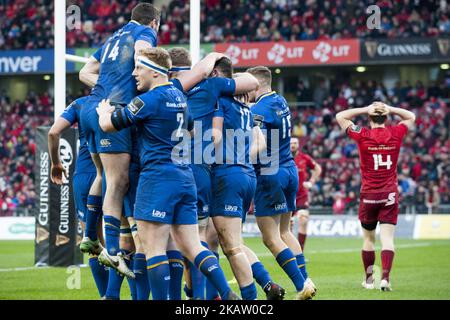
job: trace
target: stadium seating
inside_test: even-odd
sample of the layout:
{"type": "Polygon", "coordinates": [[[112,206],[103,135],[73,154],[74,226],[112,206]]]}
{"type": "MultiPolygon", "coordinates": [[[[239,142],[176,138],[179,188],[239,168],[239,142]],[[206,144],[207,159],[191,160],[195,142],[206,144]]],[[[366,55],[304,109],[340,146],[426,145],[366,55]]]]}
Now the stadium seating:
{"type": "MultiPolygon", "coordinates": [[[[348,1],[340,0],[334,1],[316,0],[300,1],[296,0],[236,1],[205,0],[202,7],[201,18],[202,43],[262,41],[279,41],[388,37],[430,37],[450,34],[450,20],[447,13],[440,5],[446,1],[421,1],[419,7],[414,0],[405,3],[389,0],[377,1],[382,14],[381,30],[366,28],[366,8],[374,1],[348,1]]],[[[32,49],[53,47],[53,22],[52,18],[53,0],[18,0],[5,3],[0,1],[0,49],[32,49]]],[[[80,29],[67,31],[67,47],[95,47],[102,43],[119,26],[124,24],[129,18],[126,14],[138,1],[117,1],[93,0],[87,1],[71,0],[66,3],[79,5],[82,13],[80,29]]],[[[189,42],[189,0],[172,0],[168,6],[161,9],[163,13],[159,35],[159,44],[180,44],[189,42]]]]}

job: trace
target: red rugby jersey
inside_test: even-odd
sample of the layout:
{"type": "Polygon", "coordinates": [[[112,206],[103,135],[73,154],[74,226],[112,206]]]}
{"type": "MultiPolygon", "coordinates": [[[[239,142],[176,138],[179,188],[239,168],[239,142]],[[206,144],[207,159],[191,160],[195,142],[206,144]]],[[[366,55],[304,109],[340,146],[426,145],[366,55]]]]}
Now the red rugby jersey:
{"type": "Polygon", "coordinates": [[[295,156],[294,160],[297,167],[299,179],[299,185],[297,194],[300,195],[308,192],[308,190],[303,187],[303,182],[306,182],[308,179],[308,175],[307,168],[311,169],[312,170],[315,166],[315,162],[310,156],[299,151],[297,155],[295,156]]]}
{"type": "Polygon", "coordinates": [[[361,192],[372,193],[393,192],[397,191],[397,164],[402,141],[408,130],[407,126],[403,124],[399,125],[370,129],[353,125],[346,129],[349,137],[357,142],[360,156],[360,168],[362,180],[361,192]]]}

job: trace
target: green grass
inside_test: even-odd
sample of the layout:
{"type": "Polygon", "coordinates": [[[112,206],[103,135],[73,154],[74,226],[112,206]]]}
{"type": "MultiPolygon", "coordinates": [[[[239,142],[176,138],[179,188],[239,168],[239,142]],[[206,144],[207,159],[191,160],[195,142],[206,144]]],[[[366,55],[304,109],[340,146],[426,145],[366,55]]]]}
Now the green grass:
{"type": "MultiPolygon", "coordinates": [[[[378,290],[369,291],[362,289],[363,269],[359,250],[362,242],[358,239],[339,239],[311,238],[307,241],[305,255],[309,259],[308,272],[318,288],[317,299],[331,299],[335,300],[350,299],[375,300],[386,299],[450,299],[450,241],[424,240],[396,240],[397,246],[393,269],[391,273],[391,281],[394,291],[389,293],[383,293],[378,290]]],[[[89,268],[81,268],[81,289],[68,290],[66,283],[70,275],[65,268],[37,268],[29,270],[5,270],[12,268],[33,266],[34,256],[34,243],[30,241],[0,241],[0,299],[64,299],[68,300],[75,299],[96,300],[98,296],[89,268]]],[[[269,271],[274,280],[287,290],[286,299],[294,299],[295,293],[293,285],[258,238],[246,239],[246,244],[254,250],[269,271]]],[[[233,279],[228,263],[222,257],[221,262],[228,279],[233,279]]],[[[130,299],[128,286],[125,281],[121,293],[122,299],[130,299]]],[[[238,292],[238,287],[235,281],[231,281],[232,288],[238,292]]],[[[259,289],[258,295],[260,299],[264,299],[263,291],[259,289]]],[[[376,264],[380,267],[380,258],[378,250],[376,264]]]]}

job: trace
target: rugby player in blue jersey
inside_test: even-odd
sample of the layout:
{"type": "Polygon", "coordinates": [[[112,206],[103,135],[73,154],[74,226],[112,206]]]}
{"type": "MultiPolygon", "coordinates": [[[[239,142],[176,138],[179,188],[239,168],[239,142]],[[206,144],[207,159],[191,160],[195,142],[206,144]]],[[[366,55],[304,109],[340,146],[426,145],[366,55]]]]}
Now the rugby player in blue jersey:
{"type": "Polygon", "coordinates": [[[107,186],[102,207],[101,176],[97,176],[91,188],[88,199],[88,205],[91,209],[86,220],[86,232],[80,247],[83,252],[100,253],[99,261],[118,270],[122,274],[130,278],[135,278],[134,273],[129,269],[119,248],[119,240],[123,201],[129,186],[130,155],[132,151],[131,133],[130,129],[112,134],[102,131],[99,126],[96,108],[100,100],[108,98],[114,106],[125,106],[137,95],[136,82],[132,75],[135,65],[135,53],[140,49],[156,47],[157,43],[157,32],[160,21],[160,12],[153,5],[146,3],[140,3],[133,9],[130,22],[113,34],[105,43],[90,59],[80,72],[80,80],[84,83],[94,87],[81,114],[81,121],[86,131],[89,149],[99,173],[104,170],[107,186]],[[98,221],[99,214],[102,210],[104,214],[106,249],[100,252],[98,239],[95,232],[98,221]]]}
{"type": "MultiPolygon", "coordinates": [[[[90,188],[97,174],[95,166],[90,156],[83,128],[80,122],[80,112],[87,97],[81,97],[72,102],[56,120],[49,131],[48,136],[48,145],[51,162],[51,181],[59,185],[63,183],[63,174],[67,179],[67,169],[61,164],[59,150],[61,134],[73,125],[78,123],[79,141],[79,149],[72,182],[75,205],[76,212],[83,231],[85,230],[85,219],[88,211],[87,204],[87,200],[90,188]]],[[[97,255],[94,254],[89,257],[89,263],[100,297],[104,297],[106,293],[108,282],[108,271],[98,262],[97,255]]],[[[97,233],[103,243],[103,235],[100,224],[97,233]]]]}
{"type": "Polygon", "coordinates": [[[218,289],[222,298],[235,300],[239,297],[231,291],[216,257],[201,245],[198,232],[195,181],[187,160],[189,147],[184,141],[190,141],[189,134],[193,127],[188,115],[187,103],[183,93],[168,82],[168,71],[171,67],[170,55],[163,48],[154,48],[140,51],[133,74],[136,78],[138,90],[147,92],[134,98],[126,108],[116,111],[107,100],[100,103],[98,110],[100,127],[107,132],[119,131],[132,126],[137,126],[141,160],[141,171],[137,191],[134,216],[138,223],[138,233],[143,245],[147,260],[147,270],[154,300],[167,300],[169,296],[170,271],[168,258],[166,254],[170,230],[182,252],[218,289]]]}
{"type": "Polygon", "coordinates": [[[290,278],[298,292],[297,299],[304,300],[312,298],[316,292],[315,286],[307,276],[305,259],[298,241],[290,229],[290,221],[292,213],[295,209],[296,194],[298,187],[298,173],[290,149],[291,125],[291,115],[286,100],[271,89],[272,73],[267,67],[259,66],[246,70],[258,79],[259,85],[258,89],[249,94],[250,100],[255,102],[251,109],[256,124],[265,132],[267,149],[264,154],[259,154],[258,161],[255,166],[257,177],[257,184],[255,198],[255,214],[259,228],[262,234],[264,243],[274,256],[280,266],[290,278]]]}

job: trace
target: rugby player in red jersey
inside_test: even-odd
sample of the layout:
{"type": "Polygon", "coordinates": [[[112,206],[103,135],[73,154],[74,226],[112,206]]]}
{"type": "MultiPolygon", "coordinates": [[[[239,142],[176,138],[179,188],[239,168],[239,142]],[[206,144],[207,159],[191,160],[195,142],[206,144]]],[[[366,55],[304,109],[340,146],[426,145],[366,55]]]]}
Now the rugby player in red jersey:
{"type": "Polygon", "coordinates": [[[374,289],[374,280],[372,276],[375,259],[375,230],[378,222],[380,222],[380,237],[382,249],[381,253],[382,275],[380,286],[381,291],[391,291],[391,286],[389,280],[389,274],[392,266],[394,255],[394,233],[398,215],[398,197],[397,164],[399,154],[403,139],[407,133],[414,125],[415,115],[411,112],[404,109],[392,107],[380,102],[375,102],[367,107],[344,110],[336,115],[336,119],[341,128],[346,131],[347,135],[358,144],[362,183],[360,196],[359,217],[363,231],[363,240],[362,258],[366,274],[366,279],[363,283],[363,287],[367,289],[374,289]],[[371,128],[364,128],[354,124],[350,119],[364,115],[368,115],[371,128]],[[388,114],[398,115],[402,119],[398,124],[391,126],[385,126],[388,114]]]}
{"type": "Polygon", "coordinates": [[[290,143],[291,143],[290,148],[296,165],[298,170],[299,181],[299,185],[296,197],[296,207],[299,220],[298,239],[303,251],[307,235],[307,225],[309,217],[309,191],[314,185],[320,176],[322,172],[321,166],[308,155],[300,151],[299,144],[299,139],[296,137],[292,137],[290,143]],[[308,181],[308,169],[311,170],[311,176],[308,181]]]}

